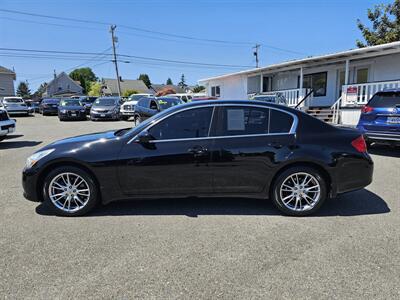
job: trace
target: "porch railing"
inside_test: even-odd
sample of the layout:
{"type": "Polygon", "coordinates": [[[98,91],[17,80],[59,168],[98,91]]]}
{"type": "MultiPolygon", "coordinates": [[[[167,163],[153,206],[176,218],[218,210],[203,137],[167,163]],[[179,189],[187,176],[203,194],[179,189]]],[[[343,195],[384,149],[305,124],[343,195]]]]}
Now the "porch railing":
{"type": "Polygon", "coordinates": [[[344,85],[342,87],[342,106],[358,106],[365,105],[374,94],[385,89],[389,89],[400,88],[400,80],[395,81],[386,81],[369,83],[344,85]]]}
{"type": "MultiPolygon", "coordinates": [[[[301,100],[309,93],[311,89],[307,89],[305,88],[303,89],[291,89],[266,92],[260,93],[263,95],[275,95],[278,93],[285,97],[287,105],[290,107],[296,107],[301,100]]],[[[305,104],[305,106],[309,106],[312,101],[312,94],[307,100],[305,104]]]]}

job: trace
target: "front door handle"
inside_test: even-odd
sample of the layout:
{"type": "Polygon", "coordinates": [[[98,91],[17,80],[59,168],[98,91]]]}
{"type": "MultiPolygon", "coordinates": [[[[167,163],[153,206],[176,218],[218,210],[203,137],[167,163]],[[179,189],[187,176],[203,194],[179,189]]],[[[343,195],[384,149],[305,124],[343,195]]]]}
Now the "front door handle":
{"type": "Polygon", "coordinates": [[[202,156],[206,154],[207,154],[208,150],[205,148],[201,146],[194,146],[190,148],[189,147],[188,152],[191,153],[195,156],[202,156]]]}

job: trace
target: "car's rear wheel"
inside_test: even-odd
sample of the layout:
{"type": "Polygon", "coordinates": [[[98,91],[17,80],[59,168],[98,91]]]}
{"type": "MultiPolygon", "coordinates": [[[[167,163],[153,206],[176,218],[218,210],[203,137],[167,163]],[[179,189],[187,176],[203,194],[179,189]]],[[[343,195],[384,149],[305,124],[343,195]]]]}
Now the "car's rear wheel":
{"type": "Polygon", "coordinates": [[[290,168],[281,173],[276,180],[273,186],[272,193],[272,199],[277,208],[288,215],[295,216],[305,216],[315,213],[321,206],[327,197],[327,184],[320,172],[313,168],[300,166],[290,168]]]}
{"type": "Polygon", "coordinates": [[[57,215],[68,216],[77,216],[85,214],[95,207],[98,201],[98,196],[97,187],[95,182],[91,175],[79,168],[71,166],[67,166],[57,168],[50,172],[44,181],[43,190],[45,200],[49,206],[57,215]]]}

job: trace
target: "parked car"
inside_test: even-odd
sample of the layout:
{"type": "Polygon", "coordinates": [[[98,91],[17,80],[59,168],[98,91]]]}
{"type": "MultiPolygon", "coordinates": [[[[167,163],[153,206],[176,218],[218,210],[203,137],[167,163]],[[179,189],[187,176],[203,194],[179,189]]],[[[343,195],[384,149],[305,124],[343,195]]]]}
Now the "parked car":
{"type": "Polygon", "coordinates": [[[92,106],[91,110],[90,115],[91,120],[95,121],[100,119],[119,120],[120,118],[120,108],[121,102],[119,97],[101,97],[96,99],[92,106]]]}
{"type": "Polygon", "coordinates": [[[135,107],[135,111],[134,118],[135,124],[141,123],[148,118],[151,117],[160,112],[171,107],[179,105],[184,104],[184,102],[178,98],[172,97],[154,97],[152,98],[143,98],[139,100],[135,107]]]}
{"type": "Polygon", "coordinates": [[[254,96],[250,97],[250,100],[262,101],[270,103],[281,104],[287,106],[286,99],[282,93],[276,92],[277,93],[266,95],[261,94],[257,95],[252,95],[254,96]]]}
{"type": "Polygon", "coordinates": [[[60,121],[71,120],[86,120],[87,118],[85,106],[83,105],[79,99],[62,99],[58,108],[58,116],[60,121]]]}
{"type": "Polygon", "coordinates": [[[168,97],[176,97],[180,99],[184,102],[187,103],[187,102],[191,102],[193,98],[191,94],[185,93],[179,93],[175,94],[169,94],[168,97]]]}
{"type": "Polygon", "coordinates": [[[58,115],[58,108],[60,100],[61,99],[55,98],[45,98],[47,99],[43,99],[39,106],[39,113],[43,115],[43,116],[50,115],[58,115]]]}
{"type": "Polygon", "coordinates": [[[152,95],[150,94],[134,94],[130,96],[126,102],[124,102],[122,106],[120,111],[121,117],[124,120],[128,120],[129,118],[134,116],[135,105],[136,105],[138,101],[142,98],[152,97],[152,95]]]}
{"type": "Polygon", "coordinates": [[[40,103],[39,101],[25,100],[25,102],[29,108],[30,112],[33,113],[39,113],[39,109],[40,103]]]}
{"type": "Polygon", "coordinates": [[[212,100],[216,100],[219,98],[215,97],[209,97],[203,96],[205,97],[195,97],[191,100],[193,101],[197,101],[212,100]]]}
{"type": "Polygon", "coordinates": [[[315,213],[328,197],[363,188],[372,182],[373,162],[367,151],[363,136],[355,129],[334,127],[295,109],[268,103],[224,100],[220,101],[195,102],[166,109],[132,129],[124,129],[69,138],[50,144],[39,150],[27,159],[22,179],[25,198],[34,201],[45,201],[56,214],[68,216],[82,215],[88,212],[99,202],[107,203],[121,199],[171,198],[192,196],[207,197],[254,197],[262,199],[270,198],[281,211],[289,215],[302,216],[315,213]]]}
{"type": "Polygon", "coordinates": [[[25,102],[21,97],[4,97],[2,101],[3,106],[7,111],[9,115],[23,115],[28,116],[32,112],[31,111],[28,106],[25,102]]]}
{"type": "Polygon", "coordinates": [[[373,143],[379,143],[400,144],[400,89],[392,89],[390,90],[386,90],[376,93],[369,101],[366,106],[363,107],[357,127],[365,136],[367,144],[370,145],[373,143]]]}
{"type": "Polygon", "coordinates": [[[4,140],[7,134],[15,132],[16,126],[16,121],[12,119],[10,119],[6,109],[0,107],[0,141],[4,140]]]}
{"type": "Polygon", "coordinates": [[[93,104],[98,97],[90,96],[81,96],[77,98],[74,99],[79,99],[80,102],[84,105],[86,112],[87,115],[91,114],[90,113],[91,108],[93,104]]]}

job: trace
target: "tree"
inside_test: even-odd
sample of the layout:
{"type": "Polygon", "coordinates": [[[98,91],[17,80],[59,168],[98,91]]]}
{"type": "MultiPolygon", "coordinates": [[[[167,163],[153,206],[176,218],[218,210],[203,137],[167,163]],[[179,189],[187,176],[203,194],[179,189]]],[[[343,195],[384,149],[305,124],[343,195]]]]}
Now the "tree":
{"type": "Polygon", "coordinates": [[[45,82],[41,84],[37,90],[32,96],[33,101],[34,100],[38,100],[41,99],[43,95],[46,91],[47,87],[47,83],[45,82]]]}
{"type": "Polygon", "coordinates": [[[148,88],[152,87],[151,86],[151,82],[149,76],[146,74],[140,74],[138,78],[138,80],[142,80],[147,87],[148,88]]]}
{"type": "Polygon", "coordinates": [[[102,84],[103,83],[95,81],[97,82],[90,82],[90,85],[88,93],[89,96],[100,96],[102,92],[102,84]]]}
{"type": "Polygon", "coordinates": [[[173,85],[173,83],[171,79],[172,78],[168,78],[166,82],[166,85],[173,85]]]}
{"type": "Polygon", "coordinates": [[[29,99],[31,96],[31,91],[30,91],[28,83],[26,82],[21,81],[18,86],[17,88],[17,92],[16,92],[18,96],[23,98],[25,99],[29,99]]]}
{"type": "Polygon", "coordinates": [[[132,89],[128,89],[124,91],[122,95],[124,97],[128,97],[132,95],[132,94],[136,94],[140,93],[136,90],[132,89]]]}
{"type": "Polygon", "coordinates": [[[185,80],[185,77],[183,73],[181,76],[180,83],[179,81],[178,86],[182,88],[183,90],[186,86],[187,87],[185,80]]]}
{"type": "Polygon", "coordinates": [[[91,68],[86,67],[84,68],[79,68],[72,71],[69,75],[73,80],[78,81],[79,81],[81,86],[83,89],[83,93],[85,94],[89,91],[91,82],[97,81],[97,78],[91,68]]]}
{"type": "Polygon", "coordinates": [[[194,94],[195,93],[199,93],[205,90],[205,87],[200,85],[196,85],[193,89],[194,94]]]}
{"type": "Polygon", "coordinates": [[[358,19],[357,21],[357,25],[361,32],[365,40],[365,43],[359,40],[356,42],[358,47],[360,48],[368,46],[378,45],[393,42],[400,40],[400,0],[395,0],[393,4],[385,4],[375,5],[374,9],[368,9],[368,18],[372,24],[372,28],[370,28],[365,25],[358,19]]]}

